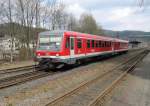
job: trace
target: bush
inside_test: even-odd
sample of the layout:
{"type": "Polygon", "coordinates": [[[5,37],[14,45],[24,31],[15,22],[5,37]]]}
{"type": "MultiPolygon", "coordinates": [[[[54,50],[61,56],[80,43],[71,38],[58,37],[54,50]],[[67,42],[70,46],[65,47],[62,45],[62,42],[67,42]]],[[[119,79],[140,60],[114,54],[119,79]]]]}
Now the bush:
{"type": "Polygon", "coordinates": [[[24,60],[28,60],[33,58],[33,52],[34,54],[33,50],[23,47],[21,49],[20,47],[19,54],[19,60],[22,60],[20,61],[24,60]]]}

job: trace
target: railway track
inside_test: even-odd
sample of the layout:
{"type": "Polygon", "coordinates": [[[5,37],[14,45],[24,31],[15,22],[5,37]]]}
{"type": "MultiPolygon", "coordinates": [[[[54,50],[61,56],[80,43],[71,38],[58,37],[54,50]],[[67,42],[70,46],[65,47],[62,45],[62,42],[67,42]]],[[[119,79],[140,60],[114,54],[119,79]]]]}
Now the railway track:
{"type": "Polygon", "coordinates": [[[57,72],[48,72],[50,73],[46,72],[36,71],[33,69],[37,66],[33,65],[32,65],[30,66],[20,67],[16,68],[1,70],[0,69],[0,74],[2,78],[0,78],[0,89],[4,88],[18,84],[26,82],[31,80],[40,78],[46,76],[51,75],[57,72]]]}
{"type": "Polygon", "coordinates": [[[0,79],[0,89],[15,85],[22,83],[24,83],[28,81],[40,78],[50,75],[54,74],[55,72],[52,73],[48,72],[37,71],[33,71],[31,72],[30,72],[18,75],[10,77],[0,79]]]}
{"type": "Polygon", "coordinates": [[[126,66],[126,71],[125,71],[115,80],[102,92],[93,100],[87,105],[89,106],[100,106],[104,104],[104,100],[107,95],[107,93],[108,95],[110,91],[111,92],[117,85],[129,72],[133,71],[133,70],[135,67],[141,60],[142,59],[150,52],[148,51],[147,51],[142,54],[144,55],[142,55],[136,59],[136,61],[132,64],[130,64],[127,68],[126,66]]]}
{"type": "Polygon", "coordinates": [[[148,51],[144,51],[139,53],[135,56],[134,56],[128,60],[126,62],[122,63],[113,69],[105,73],[104,74],[97,77],[92,80],[90,80],[86,82],[82,83],[78,86],[74,88],[62,95],[61,95],[57,98],[56,98],[47,104],[46,106],[96,106],[98,103],[98,106],[101,106],[102,102],[100,102],[116,85],[127,73],[134,69],[134,68],[140,61],[142,59],[147,55],[148,51]]]}
{"type": "Polygon", "coordinates": [[[0,75],[3,74],[16,73],[16,72],[27,71],[35,68],[36,66],[35,65],[31,65],[29,66],[19,67],[15,68],[5,69],[1,69],[0,71],[0,75]]]}

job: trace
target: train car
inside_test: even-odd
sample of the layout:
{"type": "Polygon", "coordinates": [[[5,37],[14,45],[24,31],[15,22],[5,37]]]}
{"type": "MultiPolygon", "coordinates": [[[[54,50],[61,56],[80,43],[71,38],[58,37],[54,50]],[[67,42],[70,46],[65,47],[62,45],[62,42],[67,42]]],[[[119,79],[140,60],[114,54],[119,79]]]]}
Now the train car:
{"type": "Polygon", "coordinates": [[[94,35],[76,32],[70,31],[63,31],[60,30],[56,31],[47,31],[39,33],[38,37],[36,53],[36,56],[39,62],[38,66],[44,68],[42,69],[50,68],[48,69],[60,68],[65,65],[76,64],[86,60],[87,59],[102,55],[109,54],[120,53],[128,51],[128,41],[114,38],[101,36],[94,35]]]}

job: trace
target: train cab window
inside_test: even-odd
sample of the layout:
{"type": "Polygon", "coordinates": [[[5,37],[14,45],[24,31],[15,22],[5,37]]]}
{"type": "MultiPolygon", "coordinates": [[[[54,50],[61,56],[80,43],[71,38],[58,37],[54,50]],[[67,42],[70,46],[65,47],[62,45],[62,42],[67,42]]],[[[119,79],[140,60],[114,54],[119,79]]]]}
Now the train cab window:
{"type": "Polygon", "coordinates": [[[92,48],[94,48],[94,42],[96,41],[92,40],[92,48]]]}
{"type": "Polygon", "coordinates": [[[82,40],[81,39],[77,39],[77,46],[78,48],[82,48],[82,40]]]}
{"type": "Polygon", "coordinates": [[[87,48],[90,48],[90,40],[87,40],[87,48]]]}
{"type": "Polygon", "coordinates": [[[66,38],[66,48],[69,48],[70,46],[70,38],[68,38],[70,37],[66,38]]]}

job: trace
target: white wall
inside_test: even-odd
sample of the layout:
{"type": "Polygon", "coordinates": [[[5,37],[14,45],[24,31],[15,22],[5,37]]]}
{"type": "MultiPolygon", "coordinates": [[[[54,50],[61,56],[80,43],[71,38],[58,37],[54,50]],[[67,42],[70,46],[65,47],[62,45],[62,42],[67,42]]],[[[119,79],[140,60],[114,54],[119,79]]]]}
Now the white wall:
{"type": "MultiPolygon", "coordinates": [[[[12,43],[11,45],[11,40],[12,39],[9,38],[1,40],[0,45],[0,49],[2,49],[4,51],[11,51],[11,47],[12,43]]],[[[13,46],[13,50],[16,51],[17,47],[18,46],[14,44],[18,42],[15,38],[13,46]]]]}

